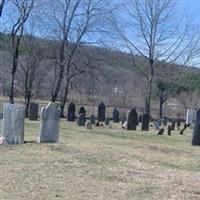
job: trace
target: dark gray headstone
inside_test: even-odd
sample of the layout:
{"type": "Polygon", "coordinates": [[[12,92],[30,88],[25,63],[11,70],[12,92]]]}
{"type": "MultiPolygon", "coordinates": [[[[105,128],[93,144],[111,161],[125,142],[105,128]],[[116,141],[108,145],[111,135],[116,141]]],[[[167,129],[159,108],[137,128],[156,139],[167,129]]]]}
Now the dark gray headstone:
{"type": "Polygon", "coordinates": [[[174,119],[172,119],[171,125],[171,129],[172,131],[175,130],[176,120],[174,119]]]}
{"type": "Polygon", "coordinates": [[[84,113],[80,113],[82,114],[79,114],[77,121],[78,126],[85,126],[86,118],[84,113]]]}
{"type": "Polygon", "coordinates": [[[193,135],[192,141],[192,145],[196,146],[200,146],[200,108],[196,113],[196,117],[194,126],[193,135]]]}
{"type": "Polygon", "coordinates": [[[171,127],[172,126],[168,125],[168,134],[170,137],[171,133],[171,127]]]}
{"type": "Polygon", "coordinates": [[[36,103],[30,103],[29,118],[31,120],[36,121],[38,118],[38,104],[36,103]]]}
{"type": "Polygon", "coordinates": [[[86,111],[84,107],[80,107],[79,112],[79,114],[84,114],[86,117],[86,111]]]}
{"type": "Polygon", "coordinates": [[[24,128],[25,110],[25,105],[13,104],[6,103],[3,107],[3,136],[6,137],[6,143],[9,144],[23,144],[24,142],[24,128]]]}
{"type": "Polygon", "coordinates": [[[128,120],[127,129],[128,130],[136,130],[137,128],[138,120],[137,122],[138,118],[138,115],[135,108],[134,108],[129,112],[127,122],[128,120]]]}
{"type": "Polygon", "coordinates": [[[138,117],[138,123],[142,123],[142,116],[141,113],[138,117]]]}
{"type": "Polygon", "coordinates": [[[100,122],[104,122],[105,120],[105,116],[106,108],[103,102],[101,102],[98,107],[98,121],[100,122]]]}
{"type": "Polygon", "coordinates": [[[92,125],[95,125],[95,116],[93,115],[91,115],[90,120],[92,125]]]}
{"type": "Polygon", "coordinates": [[[74,103],[70,103],[68,107],[68,111],[67,120],[69,121],[73,121],[71,122],[75,121],[75,116],[76,108],[74,103]]]}
{"type": "Polygon", "coordinates": [[[118,109],[115,108],[113,111],[113,122],[115,123],[119,123],[119,113],[118,109]]]}
{"type": "Polygon", "coordinates": [[[40,126],[39,141],[37,142],[42,143],[46,143],[48,142],[57,143],[59,139],[59,135],[60,119],[61,112],[60,108],[57,107],[56,103],[49,102],[49,104],[41,109],[40,124],[41,122],[40,126]]]}
{"type": "Polygon", "coordinates": [[[144,113],[146,114],[143,114],[142,121],[142,131],[149,131],[149,118],[150,118],[148,113],[144,113]]]}

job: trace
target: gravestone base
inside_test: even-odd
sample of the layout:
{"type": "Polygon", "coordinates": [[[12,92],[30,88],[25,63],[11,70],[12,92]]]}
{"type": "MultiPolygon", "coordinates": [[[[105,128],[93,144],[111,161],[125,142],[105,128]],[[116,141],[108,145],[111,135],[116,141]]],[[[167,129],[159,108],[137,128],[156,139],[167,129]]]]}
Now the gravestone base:
{"type": "Polygon", "coordinates": [[[5,143],[8,144],[14,145],[15,144],[23,144],[24,142],[24,129],[25,111],[25,107],[24,105],[16,104],[5,103],[3,106],[3,137],[5,137],[6,138],[5,143]]]}

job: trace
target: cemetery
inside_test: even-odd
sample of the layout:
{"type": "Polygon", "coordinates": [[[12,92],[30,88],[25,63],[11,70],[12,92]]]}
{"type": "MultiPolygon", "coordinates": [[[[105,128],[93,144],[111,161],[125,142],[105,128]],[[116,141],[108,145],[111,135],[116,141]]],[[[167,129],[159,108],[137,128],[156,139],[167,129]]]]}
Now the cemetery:
{"type": "Polygon", "coordinates": [[[199,14],[200,4],[196,1],[190,1],[191,10],[186,10],[189,2],[174,0],[123,0],[119,1],[105,0],[0,0],[0,200],[125,200],[200,200],[200,53],[200,43],[199,14]]]}

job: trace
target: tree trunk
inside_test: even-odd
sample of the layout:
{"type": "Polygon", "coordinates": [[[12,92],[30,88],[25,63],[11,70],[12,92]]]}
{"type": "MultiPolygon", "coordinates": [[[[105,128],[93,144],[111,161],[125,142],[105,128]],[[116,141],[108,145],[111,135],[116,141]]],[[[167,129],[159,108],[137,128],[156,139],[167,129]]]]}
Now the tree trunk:
{"type": "Polygon", "coordinates": [[[12,73],[11,81],[11,85],[9,97],[9,100],[11,104],[14,104],[14,83],[15,75],[16,74],[12,73]]]}
{"type": "Polygon", "coordinates": [[[67,81],[67,82],[64,93],[63,98],[62,98],[60,107],[61,109],[61,117],[64,117],[64,112],[65,106],[67,99],[69,88],[68,90],[69,85],[69,81],[67,81]]]}
{"type": "Polygon", "coordinates": [[[163,98],[161,94],[160,99],[159,112],[159,116],[161,120],[163,116],[163,98]]]}
{"type": "Polygon", "coordinates": [[[57,99],[61,86],[62,80],[63,80],[64,66],[64,57],[65,43],[63,40],[61,45],[60,52],[60,64],[59,62],[60,69],[58,81],[57,81],[55,90],[53,91],[52,98],[52,102],[55,102],[57,99]]]}
{"type": "Polygon", "coordinates": [[[31,98],[31,91],[28,91],[26,96],[25,103],[26,107],[25,112],[25,117],[28,117],[29,113],[30,102],[31,98]]]}

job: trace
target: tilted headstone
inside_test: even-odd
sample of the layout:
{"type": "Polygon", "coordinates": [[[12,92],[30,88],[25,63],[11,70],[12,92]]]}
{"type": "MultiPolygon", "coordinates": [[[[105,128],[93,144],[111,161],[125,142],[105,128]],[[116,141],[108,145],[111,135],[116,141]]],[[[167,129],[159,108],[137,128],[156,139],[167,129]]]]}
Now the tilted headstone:
{"type": "Polygon", "coordinates": [[[101,102],[98,107],[98,121],[100,122],[104,122],[105,120],[106,107],[105,106],[103,102],[101,102]]]}
{"type": "Polygon", "coordinates": [[[128,120],[127,129],[128,130],[136,130],[137,128],[138,120],[137,122],[138,118],[138,115],[135,108],[134,108],[129,112],[127,122],[128,120]]]}
{"type": "Polygon", "coordinates": [[[48,142],[57,143],[59,139],[59,135],[60,119],[61,112],[60,108],[58,108],[56,104],[52,102],[48,102],[50,103],[46,106],[41,108],[40,125],[39,141],[37,142],[42,143],[46,143],[48,142]]]}
{"type": "Polygon", "coordinates": [[[113,122],[115,123],[119,123],[119,113],[118,109],[115,108],[113,111],[113,122]]]}
{"type": "Polygon", "coordinates": [[[36,121],[38,118],[38,104],[36,103],[30,103],[29,118],[31,120],[36,121]]]}
{"type": "Polygon", "coordinates": [[[193,135],[192,141],[192,145],[196,146],[200,146],[200,108],[196,113],[196,117],[194,126],[193,135]]]}
{"type": "Polygon", "coordinates": [[[79,114],[77,121],[78,126],[85,126],[86,118],[84,113],[80,113],[82,114],[79,114]]]}
{"type": "Polygon", "coordinates": [[[149,131],[149,122],[150,118],[148,113],[144,113],[146,114],[143,114],[142,121],[142,126],[141,130],[144,131],[149,131]]]}
{"type": "Polygon", "coordinates": [[[75,116],[76,108],[74,103],[70,103],[68,107],[68,109],[67,120],[73,122],[75,121],[75,116]]]}
{"type": "Polygon", "coordinates": [[[24,129],[25,111],[25,107],[24,105],[14,104],[5,103],[3,107],[3,136],[6,137],[6,143],[9,144],[23,144],[24,142],[24,129]]]}
{"type": "Polygon", "coordinates": [[[92,125],[95,125],[95,116],[93,115],[91,115],[90,120],[92,125]]]}
{"type": "Polygon", "coordinates": [[[194,125],[196,113],[196,110],[191,109],[187,109],[186,122],[186,124],[190,124],[192,127],[194,125]]]}

